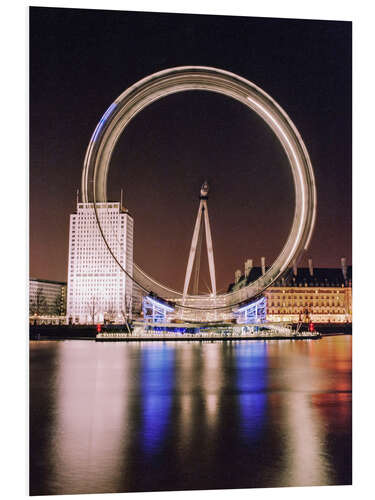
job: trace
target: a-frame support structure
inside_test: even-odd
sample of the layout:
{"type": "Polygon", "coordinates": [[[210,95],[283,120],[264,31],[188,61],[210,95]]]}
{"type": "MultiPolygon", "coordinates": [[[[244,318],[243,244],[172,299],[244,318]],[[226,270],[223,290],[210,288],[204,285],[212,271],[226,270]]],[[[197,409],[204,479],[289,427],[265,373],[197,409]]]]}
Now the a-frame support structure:
{"type": "MultiPolygon", "coordinates": [[[[194,261],[196,256],[198,241],[198,237],[200,242],[201,238],[199,238],[200,233],[203,229],[203,222],[205,226],[206,242],[212,293],[212,297],[216,297],[216,282],[212,240],[209,220],[207,203],[209,187],[207,182],[203,183],[200,193],[200,202],[196,221],[193,234],[189,257],[186,271],[183,294],[183,300],[185,299],[188,292],[194,261]]],[[[199,247],[197,259],[198,257],[200,260],[200,249],[199,247]]],[[[199,266],[199,262],[197,262],[195,266],[199,266]]]]}

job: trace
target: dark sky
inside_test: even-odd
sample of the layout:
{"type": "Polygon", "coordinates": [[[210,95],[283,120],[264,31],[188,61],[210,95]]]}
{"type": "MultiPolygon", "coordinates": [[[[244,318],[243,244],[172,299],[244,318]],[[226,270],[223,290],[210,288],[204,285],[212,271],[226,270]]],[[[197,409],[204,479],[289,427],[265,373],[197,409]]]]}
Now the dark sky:
{"type": "MultiPolygon", "coordinates": [[[[115,98],[136,81],[154,72],[174,66],[191,65],[213,66],[231,71],[254,82],[273,97],[285,110],[298,128],[309,151],[317,182],[318,214],[316,227],[309,251],[302,259],[303,266],[311,256],[316,267],[337,267],[343,255],[351,265],[351,154],[351,23],[345,22],[268,19],[258,18],[44,8],[30,8],[30,275],[39,278],[67,281],[69,214],[75,210],[76,192],[80,185],[83,160],[90,137],[100,117],[115,98]]],[[[121,186],[125,193],[125,203],[135,220],[135,261],[156,278],[181,290],[198,204],[199,187],[206,178],[212,186],[208,203],[214,247],[218,290],[223,291],[233,279],[235,268],[243,269],[244,260],[251,257],[258,266],[263,255],[268,265],[276,257],[286,239],[293,215],[294,191],[286,156],[273,134],[259,117],[240,104],[223,96],[195,91],[164,98],[147,108],[131,122],[116,145],[109,174],[109,198],[119,200],[121,186]]],[[[208,277],[206,255],[202,251],[201,292],[207,291],[208,277]]]]}

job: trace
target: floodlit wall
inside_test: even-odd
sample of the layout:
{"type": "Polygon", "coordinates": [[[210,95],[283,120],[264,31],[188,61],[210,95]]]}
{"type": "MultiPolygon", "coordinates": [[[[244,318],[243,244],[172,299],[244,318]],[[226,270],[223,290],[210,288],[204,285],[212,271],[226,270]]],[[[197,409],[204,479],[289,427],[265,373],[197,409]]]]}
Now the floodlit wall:
{"type": "MultiPolygon", "coordinates": [[[[70,215],[69,259],[68,271],[67,322],[84,324],[110,322],[122,322],[131,309],[133,280],[124,273],[107,248],[99,229],[93,203],[77,203],[77,213],[70,215]]],[[[97,203],[96,207],[99,220],[104,234],[117,260],[131,277],[133,273],[133,219],[127,211],[121,208],[118,202],[97,203]]]]}
{"type": "Polygon", "coordinates": [[[293,322],[304,321],[309,317],[312,321],[325,323],[330,322],[344,323],[352,321],[352,287],[279,287],[277,288],[269,288],[265,293],[267,300],[267,317],[268,321],[289,321],[293,322]]]}

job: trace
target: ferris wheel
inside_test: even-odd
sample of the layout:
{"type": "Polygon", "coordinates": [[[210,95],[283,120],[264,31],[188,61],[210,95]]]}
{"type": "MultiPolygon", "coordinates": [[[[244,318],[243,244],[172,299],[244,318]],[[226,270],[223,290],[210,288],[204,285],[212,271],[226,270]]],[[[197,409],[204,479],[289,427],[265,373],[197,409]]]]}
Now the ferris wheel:
{"type": "Polygon", "coordinates": [[[293,220],[288,237],[279,255],[263,275],[253,282],[242,288],[228,293],[216,294],[215,272],[207,205],[208,185],[202,187],[200,202],[185,279],[184,292],[179,292],[157,281],[134,263],[132,277],[124,268],[106,240],[97,215],[97,220],[101,234],[109,251],[120,267],[145,293],[174,302],[182,318],[194,314],[195,318],[204,321],[211,319],[219,314],[228,314],[240,305],[261,295],[263,291],[280,278],[309,246],[315,222],[317,201],[314,175],[308,152],[299,132],[289,117],[276,101],[255,84],[233,73],[217,68],[197,66],[183,66],[168,69],[155,73],[137,82],[122,93],[108,108],[98,123],[87,148],[82,175],[82,197],[84,203],[93,203],[96,215],[96,204],[107,202],[107,180],[111,156],[119,137],[132,119],[151,103],[174,93],[196,90],[220,93],[238,101],[259,115],[270,127],[280,142],[287,156],[292,173],[295,192],[295,203],[293,220]],[[213,293],[209,295],[187,294],[192,267],[201,219],[205,221],[210,274],[213,293]]]}

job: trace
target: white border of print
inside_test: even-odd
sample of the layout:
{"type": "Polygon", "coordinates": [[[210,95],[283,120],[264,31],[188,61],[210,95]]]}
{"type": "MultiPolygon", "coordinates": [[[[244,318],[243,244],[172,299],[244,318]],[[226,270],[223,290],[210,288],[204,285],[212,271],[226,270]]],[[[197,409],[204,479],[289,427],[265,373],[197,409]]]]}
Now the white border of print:
{"type": "MultiPolygon", "coordinates": [[[[372,126],[375,109],[371,96],[375,87],[373,57],[374,37],[373,14],[370,10],[371,2],[350,2],[343,0],[316,0],[312,2],[267,0],[263,2],[188,0],[171,1],[163,0],[74,0],[26,2],[22,0],[13,0],[4,7],[1,18],[2,76],[1,88],[2,134],[4,140],[2,150],[2,187],[6,193],[1,200],[3,213],[12,213],[12,217],[2,218],[1,274],[2,334],[0,363],[2,390],[0,469],[2,473],[1,490],[3,498],[27,498],[28,412],[28,344],[27,339],[28,225],[28,61],[28,27],[27,8],[30,4],[40,6],[85,8],[252,16],[353,21],[354,57],[353,75],[354,79],[353,201],[354,229],[353,233],[354,299],[353,369],[354,373],[354,462],[353,487],[284,488],[249,490],[196,491],[128,494],[126,498],[157,500],[167,498],[186,499],[191,497],[220,500],[231,496],[235,498],[299,499],[301,495],[307,499],[338,497],[342,500],[356,496],[370,498],[374,495],[373,460],[374,440],[373,359],[375,333],[372,327],[371,288],[374,241],[373,202],[374,170],[372,126]]],[[[114,499],[114,494],[100,495],[80,495],[80,499],[114,499]]],[[[77,498],[69,495],[62,498],[77,498]]]]}

